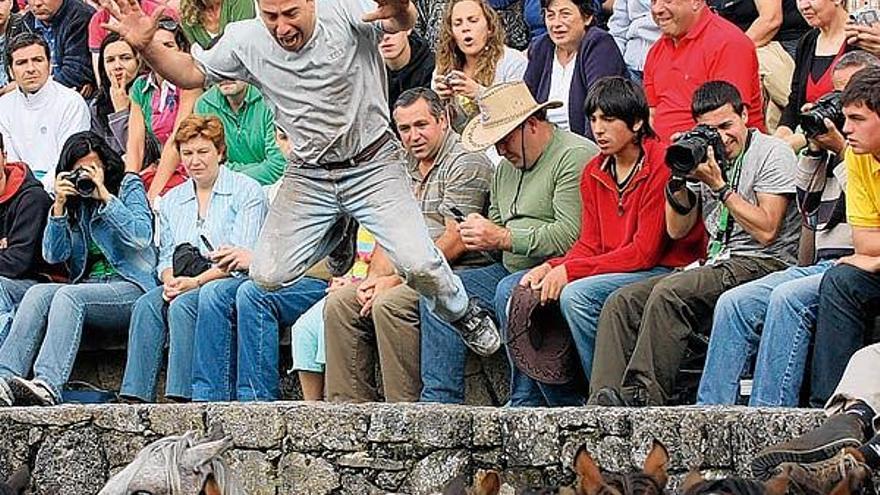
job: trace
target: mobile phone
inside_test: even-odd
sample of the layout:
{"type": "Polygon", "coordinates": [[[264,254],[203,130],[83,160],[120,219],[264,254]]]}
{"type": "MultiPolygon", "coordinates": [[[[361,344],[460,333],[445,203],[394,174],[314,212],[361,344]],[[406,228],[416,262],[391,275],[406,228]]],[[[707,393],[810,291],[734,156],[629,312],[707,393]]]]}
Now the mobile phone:
{"type": "Polygon", "coordinates": [[[457,207],[453,206],[449,208],[449,211],[453,214],[454,218],[457,222],[464,222],[465,220],[465,216],[461,210],[457,207]]]}
{"type": "Polygon", "coordinates": [[[206,237],[205,235],[201,234],[200,233],[200,238],[204,245],[206,246],[209,251],[214,251],[214,249],[212,245],[206,237]]]}

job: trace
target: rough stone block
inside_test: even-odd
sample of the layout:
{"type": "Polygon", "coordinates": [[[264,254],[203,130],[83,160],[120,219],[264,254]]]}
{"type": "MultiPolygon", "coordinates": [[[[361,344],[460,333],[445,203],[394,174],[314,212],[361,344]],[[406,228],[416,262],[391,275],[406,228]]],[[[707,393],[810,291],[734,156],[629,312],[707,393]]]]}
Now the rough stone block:
{"type": "Polygon", "coordinates": [[[259,449],[280,448],[282,440],[285,435],[285,423],[277,406],[269,404],[233,404],[218,406],[211,406],[207,408],[207,430],[211,432],[211,426],[216,423],[222,426],[224,433],[232,437],[234,444],[238,447],[252,449],[259,449]]]}
{"type": "Polygon", "coordinates": [[[452,451],[442,450],[433,453],[421,460],[415,465],[406,481],[406,488],[403,492],[415,495],[427,495],[440,490],[453,478],[467,472],[469,467],[470,459],[469,453],[465,450],[456,450],[452,451]]]}
{"type": "Polygon", "coordinates": [[[179,435],[191,430],[200,435],[205,433],[204,414],[204,405],[197,404],[149,405],[147,415],[151,431],[160,436],[179,435]]]}
{"type": "Polygon", "coordinates": [[[36,493],[45,494],[56,494],[69,493],[72,489],[82,494],[97,493],[103,485],[107,470],[106,462],[103,456],[100,439],[95,429],[90,427],[78,427],[65,430],[53,428],[48,432],[38,450],[32,472],[36,493]]]}
{"type": "Polygon", "coordinates": [[[278,483],[276,471],[270,461],[267,454],[259,451],[241,450],[232,450],[224,455],[228,467],[234,472],[244,488],[249,495],[275,495],[278,483]]]}
{"type": "Polygon", "coordinates": [[[283,456],[278,467],[278,477],[280,481],[279,493],[305,495],[325,495],[340,487],[340,477],[333,465],[324,459],[293,452],[283,456]]]}
{"type": "Polygon", "coordinates": [[[509,465],[514,467],[525,466],[545,466],[554,464],[558,462],[559,444],[559,435],[558,426],[547,416],[551,413],[544,409],[535,409],[531,410],[511,410],[502,417],[502,428],[504,451],[509,465]]]}
{"type": "Polygon", "coordinates": [[[307,452],[324,450],[335,451],[358,451],[365,450],[369,416],[365,409],[354,406],[342,406],[330,407],[323,405],[315,405],[299,404],[286,411],[283,416],[288,434],[286,441],[287,446],[290,450],[307,452]]]}

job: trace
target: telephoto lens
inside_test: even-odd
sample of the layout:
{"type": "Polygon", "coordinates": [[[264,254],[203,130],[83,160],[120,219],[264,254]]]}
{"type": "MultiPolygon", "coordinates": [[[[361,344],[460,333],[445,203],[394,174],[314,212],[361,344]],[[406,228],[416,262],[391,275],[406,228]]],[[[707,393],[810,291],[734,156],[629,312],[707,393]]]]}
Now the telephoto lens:
{"type": "Polygon", "coordinates": [[[683,177],[689,175],[701,163],[707,160],[708,148],[712,147],[719,164],[723,163],[725,159],[723,142],[719,133],[715,129],[704,124],[700,124],[690,131],[684,133],[671,145],[667,148],[666,157],[667,166],[672,170],[673,175],[683,177]]]}
{"type": "Polygon", "coordinates": [[[829,130],[823,120],[826,118],[832,121],[839,131],[845,123],[845,117],[842,110],[841,95],[841,91],[833,91],[818,99],[810,110],[800,114],[799,119],[799,123],[802,130],[809,139],[825,133],[829,130]]]}

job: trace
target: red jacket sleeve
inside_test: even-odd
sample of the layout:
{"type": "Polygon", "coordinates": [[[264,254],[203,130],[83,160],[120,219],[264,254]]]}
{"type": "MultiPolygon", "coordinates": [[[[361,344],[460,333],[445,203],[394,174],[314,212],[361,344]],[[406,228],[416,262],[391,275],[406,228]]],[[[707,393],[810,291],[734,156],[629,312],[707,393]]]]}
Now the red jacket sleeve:
{"type": "MultiPolygon", "coordinates": [[[[573,252],[564,260],[569,282],[589,276],[608,273],[641,271],[655,267],[662,257],[666,243],[665,228],[664,187],[668,175],[661,170],[655,168],[644,187],[649,188],[642,193],[637,215],[638,225],[635,235],[631,240],[615,250],[593,256],[576,256],[573,252]]],[[[604,221],[619,221],[615,217],[604,221]]]]}

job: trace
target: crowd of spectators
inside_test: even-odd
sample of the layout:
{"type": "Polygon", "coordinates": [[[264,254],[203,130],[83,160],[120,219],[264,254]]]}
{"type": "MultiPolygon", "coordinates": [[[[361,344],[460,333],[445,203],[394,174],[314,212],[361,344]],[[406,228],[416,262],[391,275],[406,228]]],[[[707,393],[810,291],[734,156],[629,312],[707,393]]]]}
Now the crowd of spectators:
{"type": "MultiPolygon", "coordinates": [[[[840,0],[605,0],[527,0],[522,3],[530,37],[525,51],[506,45],[505,0],[416,1],[418,13],[439,12],[431,31],[377,32],[359,17],[375,6],[368,0],[283,0],[287,17],[312,12],[312,29],[288,35],[291,46],[320,46],[307,57],[339,58],[332,36],[339,28],[361,33],[358,50],[379,53],[386,67],[357,66],[359,71],[382,71],[386,87],[364,87],[361,95],[337,94],[325,79],[287,85],[265,54],[282,48],[264,30],[279,14],[252,0],[140,1],[156,28],[152,42],[208,68],[205,89],[176,84],[121,27],[114,1],[94,5],[87,0],[0,1],[0,405],[61,404],[82,333],[128,329],[128,359],[119,396],[131,402],[279,400],[281,334],[292,326],[292,366],[307,400],[463,403],[469,355],[489,356],[502,347],[511,365],[509,406],[643,406],[687,402],[764,406],[833,405],[861,390],[853,370],[866,367],[880,296],[880,26],[840,0]],[[304,276],[280,287],[259,283],[249,272],[264,234],[283,235],[274,202],[325,202],[334,189],[308,190],[290,180],[285,168],[325,162],[329,171],[355,166],[355,157],[326,154],[333,144],[299,140],[296,126],[324,131],[339,123],[382,135],[378,147],[398,142],[407,166],[384,165],[372,178],[390,198],[413,198],[433,244],[422,246],[455,271],[467,295],[491,316],[501,333],[469,340],[413,288],[382,241],[411,225],[360,226],[340,221],[331,230],[343,241],[328,259],[298,253],[315,265],[304,276]],[[360,96],[391,123],[284,114],[284,99],[315,100],[318,106],[360,96]],[[520,311],[528,297],[560,316],[561,331],[520,311]],[[259,50],[235,52],[237,40],[263,36],[259,50]],[[559,331],[568,357],[546,350],[559,331]],[[230,57],[244,57],[249,73],[223,66],[230,57]],[[689,385],[681,374],[694,360],[699,378],[689,385]],[[525,331],[533,353],[524,358],[518,341],[525,331]],[[155,390],[167,355],[165,389],[155,390]]],[[[306,74],[316,63],[288,49],[285,60],[306,74]]],[[[880,414],[875,391],[858,405],[880,414]]],[[[363,140],[356,156],[377,151],[363,140]]],[[[357,196],[342,207],[367,207],[357,196]]]]}

